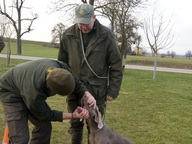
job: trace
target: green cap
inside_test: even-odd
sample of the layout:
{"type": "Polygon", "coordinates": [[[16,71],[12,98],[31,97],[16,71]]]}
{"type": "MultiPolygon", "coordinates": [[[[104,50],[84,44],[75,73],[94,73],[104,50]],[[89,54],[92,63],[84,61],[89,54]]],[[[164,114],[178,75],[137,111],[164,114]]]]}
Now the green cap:
{"type": "Polygon", "coordinates": [[[72,93],[75,87],[75,83],[74,78],[70,72],[64,69],[60,68],[56,68],[52,70],[47,74],[46,80],[48,88],[50,88],[51,91],[57,94],[62,95],[67,95],[72,93]]]}
{"type": "Polygon", "coordinates": [[[82,4],[78,6],[77,6],[75,10],[75,23],[89,24],[91,20],[91,19],[94,15],[94,9],[92,5],[88,4],[82,4]]]}

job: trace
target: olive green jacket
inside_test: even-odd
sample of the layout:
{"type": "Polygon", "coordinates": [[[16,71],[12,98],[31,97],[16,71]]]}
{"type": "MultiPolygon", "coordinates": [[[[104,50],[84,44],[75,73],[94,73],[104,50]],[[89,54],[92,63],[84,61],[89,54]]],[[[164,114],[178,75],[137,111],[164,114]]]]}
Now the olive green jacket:
{"type": "MultiPolygon", "coordinates": [[[[66,70],[70,71],[70,70],[67,65],[62,62],[60,62],[56,60],[47,59],[43,59],[41,60],[36,60],[20,64],[11,69],[5,73],[5,74],[0,77],[0,98],[1,102],[7,103],[16,102],[24,102],[27,107],[31,113],[35,116],[41,121],[62,121],[62,111],[52,110],[51,109],[46,102],[47,97],[54,96],[55,94],[47,87],[46,82],[46,76],[48,72],[49,69],[60,68],[66,69],[66,70]]],[[[74,92],[80,94],[78,95],[83,95],[86,90],[87,90],[83,83],[78,79],[76,77],[75,80],[76,84],[74,92]]]]}
{"type": "Polygon", "coordinates": [[[108,77],[108,79],[104,78],[99,78],[91,71],[86,62],[83,56],[82,47],[80,37],[80,30],[78,29],[76,24],[72,26],[64,32],[60,45],[58,57],[58,60],[62,61],[68,64],[73,71],[75,75],[76,75],[84,82],[88,89],[97,100],[101,97],[106,97],[107,94],[115,98],[118,96],[121,84],[122,78],[122,62],[120,53],[115,40],[114,35],[108,28],[101,25],[96,19],[95,24],[96,30],[96,34],[92,38],[85,52],[86,58],[90,66],[96,74],[100,77],[108,77]]]}

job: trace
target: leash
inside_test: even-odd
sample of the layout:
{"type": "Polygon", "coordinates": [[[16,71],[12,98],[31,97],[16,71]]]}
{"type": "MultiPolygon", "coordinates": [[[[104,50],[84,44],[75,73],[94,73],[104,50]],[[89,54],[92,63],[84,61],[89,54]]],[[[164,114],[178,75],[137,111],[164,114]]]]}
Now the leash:
{"type": "Polygon", "coordinates": [[[84,47],[83,42],[81,30],[80,32],[79,30],[80,34],[81,46],[84,59],[87,65],[93,74],[97,77],[103,79],[107,79],[109,83],[109,76],[104,77],[97,75],[97,74],[91,67],[88,61],[87,60],[86,56],[85,55],[84,47]]]}

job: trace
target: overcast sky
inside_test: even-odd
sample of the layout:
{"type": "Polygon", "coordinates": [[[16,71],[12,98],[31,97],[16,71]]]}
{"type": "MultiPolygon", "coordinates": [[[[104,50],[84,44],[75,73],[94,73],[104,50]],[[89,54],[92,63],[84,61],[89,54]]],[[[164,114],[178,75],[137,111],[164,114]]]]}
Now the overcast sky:
{"type": "MultiPolygon", "coordinates": [[[[192,14],[191,16],[192,10],[192,0],[150,0],[151,2],[158,1],[155,5],[148,8],[145,12],[149,10],[149,12],[155,7],[163,11],[165,15],[169,15],[169,17],[172,13],[173,17],[172,22],[174,22],[174,28],[175,26],[174,33],[175,37],[174,38],[175,43],[173,47],[167,50],[162,51],[162,52],[166,53],[168,50],[176,52],[176,54],[185,54],[188,50],[192,50],[192,14]]],[[[56,24],[60,22],[62,22],[60,18],[61,14],[48,14],[47,11],[47,7],[50,6],[50,1],[52,0],[29,0],[25,1],[26,5],[33,8],[33,13],[38,13],[39,17],[34,23],[33,25],[34,31],[24,35],[22,38],[23,39],[42,41],[50,42],[51,40],[51,31],[56,24]]],[[[105,24],[104,21],[103,24],[105,24]]]]}
{"type": "MultiPolygon", "coordinates": [[[[192,42],[191,38],[192,28],[192,14],[191,16],[192,11],[191,4],[192,6],[192,1],[190,0],[158,0],[158,2],[152,6],[147,9],[146,11],[151,12],[154,8],[159,10],[159,11],[163,12],[163,14],[168,21],[172,15],[171,21],[173,26],[174,42],[175,44],[169,49],[167,49],[159,52],[167,53],[165,52],[169,51],[167,50],[176,52],[176,54],[184,54],[189,50],[191,50],[192,52],[192,42]]],[[[156,0],[149,0],[153,2],[156,0]]]]}

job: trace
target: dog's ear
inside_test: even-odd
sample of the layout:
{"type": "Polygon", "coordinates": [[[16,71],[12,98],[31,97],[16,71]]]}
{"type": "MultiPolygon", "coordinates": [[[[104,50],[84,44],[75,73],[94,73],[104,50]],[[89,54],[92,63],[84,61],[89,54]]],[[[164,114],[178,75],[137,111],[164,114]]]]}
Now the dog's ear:
{"type": "Polygon", "coordinates": [[[100,129],[103,128],[104,125],[103,124],[101,113],[99,111],[97,107],[96,109],[95,112],[96,110],[95,122],[99,123],[98,124],[98,128],[100,129]]]}

